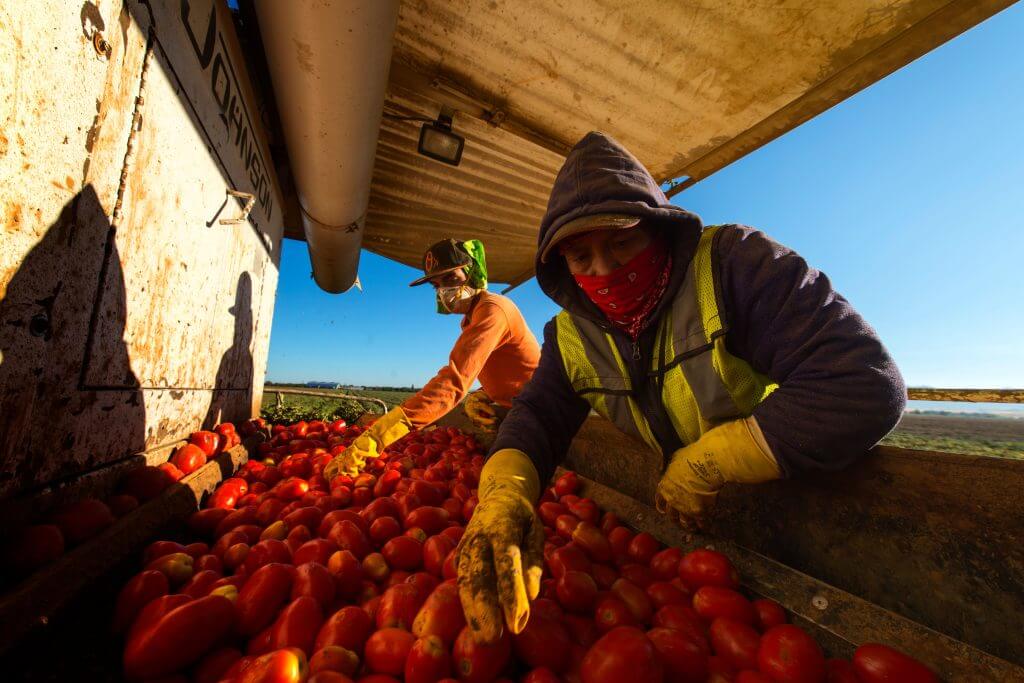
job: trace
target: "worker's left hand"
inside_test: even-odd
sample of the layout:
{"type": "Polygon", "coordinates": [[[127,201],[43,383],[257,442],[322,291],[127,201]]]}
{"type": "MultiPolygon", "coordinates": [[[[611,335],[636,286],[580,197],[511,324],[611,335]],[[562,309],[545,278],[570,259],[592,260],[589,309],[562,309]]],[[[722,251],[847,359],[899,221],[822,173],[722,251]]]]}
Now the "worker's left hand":
{"type": "Polygon", "coordinates": [[[356,438],[343,452],[339,454],[324,468],[323,475],[328,482],[340,474],[355,476],[361,471],[367,460],[379,457],[386,447],[409,432],[411,426],[402,408],[398,406],[379,418],[365,431],[356,438]]]}
{"type": "Polygon", "coordinates": [[[487,394],[482,389],[471,393],[467,397],[463,405],[465,412],[472,422],[479,428],[486,430],[493,430],[497,420],[497,415],[487,394]]]}
{"type": "Polygon", "coordinates": [[[655,498],[656,508],[669,516],[686,530],[700,528],[714,505],[719,491],[726,482],[759,483],[780,478],[782,474],[777,462],[764,442],[755,419],[750,417],[726,423],[707,432],[696,442],[676,451],[658,486],[655,498]]]}

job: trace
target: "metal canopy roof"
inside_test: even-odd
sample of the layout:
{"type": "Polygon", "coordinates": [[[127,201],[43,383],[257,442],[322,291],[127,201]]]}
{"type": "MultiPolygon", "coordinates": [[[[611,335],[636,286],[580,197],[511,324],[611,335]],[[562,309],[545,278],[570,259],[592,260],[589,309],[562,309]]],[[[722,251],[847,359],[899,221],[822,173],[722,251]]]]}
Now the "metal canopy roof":
{"type": "Polygon", "coordinates": [[[677,190],[705,177],[846,98],[1009,5],[1013,0],[792,0],[788,1],[540,0],[402,0],[396,35],[385,114],[435,118],[442,104],[456,109],[453,129],[467,139],[461,165],[453,168],[419,155],[416,150],[420,122],[385,118],[379,138],[364,247],[417,268],[426,246],[447,236],[484,239],[493,280],[518,283],[532,275],[536,233],[554,176],[567,149],[590,130],[603,130],[620,140],[662,181],[688,177],[677,190]]]}

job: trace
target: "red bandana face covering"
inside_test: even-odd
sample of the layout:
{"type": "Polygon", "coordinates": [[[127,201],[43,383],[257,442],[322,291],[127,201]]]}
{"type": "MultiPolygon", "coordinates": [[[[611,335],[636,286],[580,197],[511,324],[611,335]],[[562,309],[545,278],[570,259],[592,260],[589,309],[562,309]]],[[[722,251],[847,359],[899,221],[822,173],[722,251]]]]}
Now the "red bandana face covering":
{"type": "Polygon", "coordinates": [[[671,259],[666,242],[662,239],[654,239],[650,245],[625,264],[606,276],[573,275],[576,281],[590,299],[605,315],[612,324],[626,332],[635,341],[648,323],[648,317],[663,296],[668,284],[671,268],[671,259]]]}

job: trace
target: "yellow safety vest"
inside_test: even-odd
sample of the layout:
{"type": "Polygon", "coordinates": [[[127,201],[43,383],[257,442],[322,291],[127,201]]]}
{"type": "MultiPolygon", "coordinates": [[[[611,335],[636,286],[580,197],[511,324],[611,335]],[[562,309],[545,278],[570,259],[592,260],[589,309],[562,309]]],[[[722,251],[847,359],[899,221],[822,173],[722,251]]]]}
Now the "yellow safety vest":
{"type": "MultiPolygon", "coordinates": [[[[754,408],[777,387],[767,377],[727,351],[725,337],[727,330],[721,314],[720,289],[716,276],[714,245],[721,226],[709,226],[704,230],[683,282],[671,305],[660,321],[655,339],[650,381],[661,383],[661,398],[675,431],[684,445],[695,442],[704,432],[721,423],[750,415],[754,408]]],[[[611,335],[595,323],[562,310],[556,317],[557,341],[566,372],[574,391],[588,402],[597,413],[610,420],[622,431],[641,438],[656,452],[661,449],[635,397],[631,378],[611,335]]]]}

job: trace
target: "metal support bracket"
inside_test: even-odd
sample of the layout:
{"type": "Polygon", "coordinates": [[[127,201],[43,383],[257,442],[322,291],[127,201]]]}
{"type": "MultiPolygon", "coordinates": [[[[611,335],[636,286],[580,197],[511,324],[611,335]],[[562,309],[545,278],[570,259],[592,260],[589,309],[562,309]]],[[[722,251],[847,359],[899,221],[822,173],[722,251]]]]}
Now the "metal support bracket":
{"type": "Polygon", "coordinates": [[[249,214],[255,203],[255,195],[250,193],[229,189],[226,190],[227,195],[247,200],[239,217],[230,219],[226,218],[219,219],[220,225],[238,225],[247,222],[249,214]]]}

